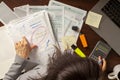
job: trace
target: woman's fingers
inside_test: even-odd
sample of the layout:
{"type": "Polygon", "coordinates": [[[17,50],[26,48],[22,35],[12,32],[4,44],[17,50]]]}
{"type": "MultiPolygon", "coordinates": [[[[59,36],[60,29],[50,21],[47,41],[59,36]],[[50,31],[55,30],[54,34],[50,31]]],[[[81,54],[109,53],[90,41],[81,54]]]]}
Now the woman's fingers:
{"type": "Polygon", "coordinates": [[[106,61],[103,57],[103,60],[100,55],[98,58],[98,63],[100,67],[103,72],[106,70],[106,61]]]}
{"type": "Polygon", "coordinates": [[[31,46],[31,50],[38,47],[36,46],[38,45],[31,45],[30,48],[31,46]]]}
{"type": "Polygon", "coordinates": [[[105,71],[106,69],[106,61],[103,57],[102,61],[103,65],[102,63],[102,71],[105,71]]]}
{"type": "Polygon", "coordinates": [[[24,36],[22,39],[22,40],[15,44],[15,48],[18,55],[24,58],[28,58],[29,55],[31,50],[36,47],[38,46],[34,45],[30,45],[28,41],[24,36]]]}

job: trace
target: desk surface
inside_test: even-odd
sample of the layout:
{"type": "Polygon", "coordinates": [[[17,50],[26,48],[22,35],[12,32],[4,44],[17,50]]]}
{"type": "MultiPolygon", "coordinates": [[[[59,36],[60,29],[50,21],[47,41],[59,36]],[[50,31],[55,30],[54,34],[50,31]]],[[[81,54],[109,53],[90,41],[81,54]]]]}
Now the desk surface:
{"type": "MultiPolygon", "coordinates": [[[[81,43],[79,39],[79,37],[77,43],[77,44],[80,49],[88,56],[90,54],[94,47],[97,42],[97,41],[102,40],[103,40],[100,36],[95,33],[88,25],[84,24],[83,25],[81,32],[85,34],[88,42],[89,47],[87,48],[83,48],[81,43]]],[[[73,6],[89,11],[98,1],[99,0],[57,0],[59,1],[73,6]]],[[[27,4],[34,5],[47,5],[49,1],[50,0],[4,0],[4,2],[12,9],[15,7],[27,4]]],[[[116,51],[111,50],[111,51],[107,58],[106,57],[107,63],[107,69],[105,73],[104,79],[102,80],[108,80],[107,75],[110,71],[111,72],[114,66],[119,63],[120,65],[120,56],[116,55],[118,54],[114,52],[116,51]]],[[[0,23],[0,27],[1,26],[4,24],[0,23]]],[[[3,1],[3,0],[0,0],[0,2],[3,1]]]]}

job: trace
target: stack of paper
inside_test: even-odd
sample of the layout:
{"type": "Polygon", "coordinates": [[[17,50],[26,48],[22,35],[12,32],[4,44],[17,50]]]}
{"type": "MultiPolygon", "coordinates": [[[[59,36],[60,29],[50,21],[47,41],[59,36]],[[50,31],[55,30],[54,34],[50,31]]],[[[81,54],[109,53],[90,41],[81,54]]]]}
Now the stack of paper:
{"type": "Polygon", "coordinates": [[[16,20],[11,21],[7,26],[8,32],[11,37],[15,43],[16,42],[17,42],[22,39],[23,36],[27,36],[26,37],[31,44],[34,44],[38,46],[36,53],[35,51],[36,55],[36,58],[33,60],[36,61],[35,59],[37,59],[38,63],[41,59],[41,58],[37,57],[42,55],[39,53],[46,51],[54,45],[57,45],[56,41],[54,37],[51,25],[49,19],[48,15],[46,11],[40,11],[42,12],[37,12],[35,13],[22,18],[20,18],[16,20]]]}
{"type": "MultiPolygon", "coordinates": [[[[56,45],[62,52],[66,49],[71,47],[72,44],[76,44],[77,39],[83,23],[83,19],[86,15],[86,11],[63,3],[57,1],[51,0],[48,6],[35,6],[26,4],[26,5],[15,7],[13,12],[4,2],[1,2],[0,5],[0,13],[1,11],[0,16],[1,23],[2,21],[5,26],[6,30],[9,36],[10,36],[14,43],[18,42],[24,36],[26,37],[31,44],[36,44],[38,47],[38,49],[34,51],[33,52],[30,56],[33,61],[40,63],[43,65],[47,64],[48,58],[48,54],[51,55],[49,51],[51,50],[51,52],[54,51],[54,47],[52,46],[56,45]],[[76,26],[80,29],[77,31],[73,31],[71,27],[76,26]],[[3,14],[6,13],[8,14],[3,14]]],[[[3,43],[1,46],[4,46],[3,43]]],[[[1,50],[2,47],[0,47],[1,50]]],[[[12,48],[14,48],[13,46],[12,48]]],[[[7,54],[6,56],[8,56],[7,54]]]]}
{"type": "Polygon", "coordinates": [[[62,38],[70,36],[74,37],[77,42],[77,39],[80,31],[82,27],[83,21],[83,19],[86,15],[86,11],[81,9],[77,8],[74,7],[60,2],[53,0],[50,1],[48,6],[35,6],[27,5],[16,7],[14,9],[15,12],[17,12],[16,14],[21,17],[21,15],[25,14],[26,12],[26,16],[28,13],[28,15],[36,12],[44,10],[48,12],[50,19],[50,20],[52,27],[55,38],[57,41],[62,51],[64,51],[65,48],[62,46],[65,45],[64,42],[61,41],[65,39],[62,38]],[[78,26],[79,29],[78,32],[76,32],[72,30],[72,26],[78,26]],[[18,12],[16,11],[19,11],[19,14],[18,12]]]}

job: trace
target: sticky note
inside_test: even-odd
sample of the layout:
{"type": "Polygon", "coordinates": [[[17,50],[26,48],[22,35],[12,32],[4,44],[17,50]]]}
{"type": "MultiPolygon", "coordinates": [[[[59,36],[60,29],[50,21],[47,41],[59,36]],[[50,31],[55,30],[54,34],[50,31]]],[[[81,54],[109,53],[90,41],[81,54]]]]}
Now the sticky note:
{"type": "Polygon", "coordinates": [[[102,15],[99,14],[91,11],[89,11],[88,14],[87,18],[85,23],[96,28],[99,28],[100,20],[101,22],[102,15]]]}
{"type": "Polygon", "coordinates": [[[64,47],[64,50],[69,49],[71,49],[71,45],[74,44],[76,44],[75,36],[66,36],[62,38],[62,43],[64,47]]]}

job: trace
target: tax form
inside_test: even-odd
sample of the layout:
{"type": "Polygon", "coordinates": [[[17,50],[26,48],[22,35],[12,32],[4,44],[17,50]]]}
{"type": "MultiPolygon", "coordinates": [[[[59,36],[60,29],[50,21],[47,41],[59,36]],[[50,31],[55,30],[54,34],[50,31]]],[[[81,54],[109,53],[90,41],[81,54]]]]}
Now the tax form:
{"type": "MultiPolygon", "coordinates": [[[[49,2],[49,6],[63,6],[64,7],[64,15],[65,15],[65,19],[64,19],[65,21],[64,21],[64,26],[66,27],[64,29],[65,31],[64,32],[66,32],[67,31],[67,28],[71,27],[69,26],[72,20],[72,22],[75,23],[75,24],[72,25],[73,26],[76,25],[76,21],[78,21],[78,24],[80,24],[83,23],[83,19],[86,15],[87,11],[57,1],[58,1],[52,0],[49,2]],[[77,20],[75,21],[75,20],[77,20]]],[[[82,26],[78,26],[80,28],[80,31],[82,26]]]]}
{"type": "Polygon", "coordinates": [[[64,20],[64,8],[59,6],[53,7],[55,6],[29,6],[28,9],[28,14],[34,13],[39,11],[46,10],[48,12],[50,19],[53,31],[54,34],[57,41],[60,42],[61,42],[63,36],[63,32],[64,20]]]}
{"type": "Polygon", "coordinates": [[[55,39],[53,33],[50,22],[49,21],[48,15],[46,11],[41,11],[43,12],[37,12],[28,16],[12,21],[8,24],[7,28],[8,30],[8,34],[10,35],[14,42],[17,42],[24,36],[28,39],[29,43],[37,45],[38,47],[36,51],[34,51],[34,55],[32,56],[31,56],[33,60],[34,61],[40,63],[41,60],[43,64],[44,63],[44,59],[43,61],[41,57],[46,57],[44,56],[48,54],[46,54],[42,55],[44,54],[42,52],[46,53],[50,50],[47,50],[50,48],[51,49],[52,46],[57,44],[55,39]]]}
{"type": "MultiPolygon", "coordinates": [[[[72,46],[68,44],[70,43],[67,44],[64,44],[64,43],[69,41],[64,41],[67,39],[71,39],[71,38],[76,41],[77,41],[78,36],[81,29],[82,28],[83,20],[86,15],[87,11],[74,7],[60,2],[53,0],[52,0],[49,2],[49,6],[56,6],[54,7],[59,6],[63,6],[64,8],[64,32],[63,43],[62,41],[63,44],[62,43],[61,45],[61,49],[63,45],[66,46],[65,45],[69,47],[72,46]],[[72,26],[77,26],[79,28],[78,32],[76,32],[72,30],[72,26]],[[68,37],[71,36],[73,37],[68,37]]],[[[64,49],[62,49],[60,50],[64,51],[64,49]]],[[[73,43],[75,43],[74,41],[73,43]]]]}
{"type": "Polygon", "coordinates": [[[60,2],[53,0],[52,0],[49,2],[49,6],[64,6],[64,10],[66,10],[64,12],[65,16],[72,18],[78,21],[82,19],[86,16],[87,11],[74,7],[60,2]]]}

